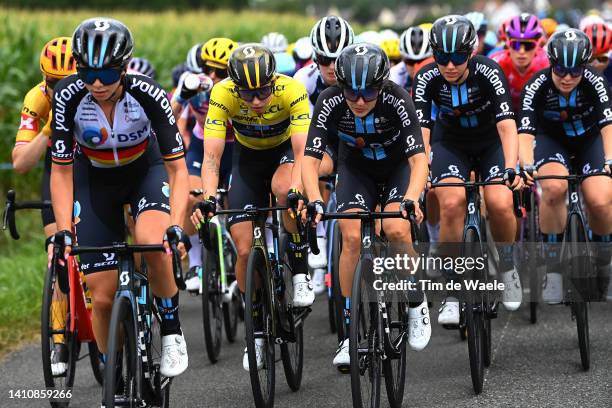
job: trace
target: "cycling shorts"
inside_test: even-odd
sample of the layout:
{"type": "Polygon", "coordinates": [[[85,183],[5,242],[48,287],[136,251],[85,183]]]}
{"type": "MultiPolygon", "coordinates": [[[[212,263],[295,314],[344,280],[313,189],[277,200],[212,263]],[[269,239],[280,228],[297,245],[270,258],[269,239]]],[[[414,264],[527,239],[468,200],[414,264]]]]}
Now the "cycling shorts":
{"type": "MultiPolygon", "coordinates": [[[[274,148],[262,150],[255,150],[236,142],[233,150],[231,174],[231,181],[228,196],[229,206],[233,209],[241,209],[249,206],[256,207],[266,207],[270,205],[271,179],[280,165],[295,162],[290,138],[274,148]]],[[[230,215],[227,221],[228,227],[236,223],[250,221],[251,217],[245,214],[230,215]]]]}
{"type": "MultiPolygon", "coordinates": [[[[126,236],[126,225],[124,217],[124,205],[129,203],[134,220],[145,211],[156,210],[170,214],[169,198],[170,192],[166,170],[156,142],[139,158],[130,164],[113,168],[94,168],[85,156],[78,154],[74,163],[74,190],[75,200],[74,219],[78,245],[89,246],[102,246],[124,241],[126,236]]],[[[80,254],[80,269],[86,274],[117,268],[117,260],[114,254],[80,254]]]]}
{"type": "Polygon", "coordinates": [[[563,164],[571,173],[570,164],[570,157],[575,156],[575,165],[582,175],[603,170],[604,164],[604,158],[603,141],[600,132],[592,132],[588,136],[564,141],[550,136],[544,133],[538,133],[535,140],[535,164],[537,169],[546,164],[554,162],[563,164]]]}

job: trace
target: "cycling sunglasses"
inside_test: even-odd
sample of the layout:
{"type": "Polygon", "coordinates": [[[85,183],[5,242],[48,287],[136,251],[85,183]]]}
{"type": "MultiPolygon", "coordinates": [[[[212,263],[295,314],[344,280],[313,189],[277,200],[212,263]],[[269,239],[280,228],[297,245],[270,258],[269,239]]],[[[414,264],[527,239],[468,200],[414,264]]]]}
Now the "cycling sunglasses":
{"type": "Polygon", "coordinates": [[[356,102],[360,99],[358,98],[363,98],[365,102],[370,102],[378,98],[379,92],[379,88],[367,88],[363,89],[355,90],[351,88],[343,88],[343,94],[347,101],[356,102]]]}
{"type": "Polygon", "coordinates": [[[318,54],[316,54],[316,61],[319,65],[328,66],[331,64],[335,63],[336,59],[337,58],[332,58],[328,57],[318,54]]]}
{"type": "Polygon", "coordinates": [[[417,64],[422,62],[423,60],[424,59],[419,60],[415,60],[406,58],[406,59],[403,60],[406,65],[409,66],[413,66],[417,64]]]}
{"type": "Polygon", "coordinates": [[[228,77],[228,71],[227,69],[215,67],[207,65],[204,65],[203,71],[206,75],[210,75],[214,72],[216,77],[220,79],[224,79],[228,77]]]}
{"type": "Polygon", "coordinates": [[[110,68],[98,69],[92,68],[78,67],[77,72],[78,72],[78,76],[85,84],[92,85],[98,78],[103,85],[110,85],[116,83],[121,77],[122,71],[123,73],[123,68],[110,68]]]}
{"type": "Polygon", "coordinates": [[[237,89],[238,94],[241,99],[247,102],[252,102],[256,98],[260,100],[263,100],[269,97],[272,93],[274,89],[274,83],[264,87],[253,89],[237,89]]]}
{"type": "Polygon", "coordinates": [[[598,56],[591,58],[590,62],[592,63],[596,61],[597,62],[601,64],[607,64],[609,61],[609,57],[606,55],[600,55],[602,56],[598,56]]]}
{"type": "Polygon", "coordinates": [[[436,63],[443,66],[447,66],[451,62],[456,66],[461,65],[467,62],[471,54],[467,52],[458,52],[448,53],[440,51],[434,51],[433,56],[436,63]]]}
{"type": "Polygon", "coordinates": [[[573,78],[577,78],[582,76],[585,68],[584,65],[577,66],[572,68],[568,68],[560,64],[555,64],[552,68],[553,73],[562,78],[569,74],[573,78]]]}
{"type": "Polygon", "coordinates": [[[510,48],[516,51],[520,51],[522,45],[524,47],[525,51],[530,51],[534,50],[537,46],[537,42],[535,41],[514,40],[510,40],[509,42],[508,40],[509,45],[509,49],[510,48]]]}

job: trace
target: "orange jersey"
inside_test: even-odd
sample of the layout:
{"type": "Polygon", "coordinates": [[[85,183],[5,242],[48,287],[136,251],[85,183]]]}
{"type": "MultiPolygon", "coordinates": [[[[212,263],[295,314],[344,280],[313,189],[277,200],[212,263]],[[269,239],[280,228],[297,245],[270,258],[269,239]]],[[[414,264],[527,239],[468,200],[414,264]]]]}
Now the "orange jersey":
{"type": "Polygon", "coordinates": [[[42,81],[30,90],[25,96],[21,113],[21,121],[17,132],[15,146],[29,143],[42,131],[45,135],[50,136],[51,132],[50,126],[51,122],[51,101],[49,96],[46,91],[46,83],[42,81]]]}

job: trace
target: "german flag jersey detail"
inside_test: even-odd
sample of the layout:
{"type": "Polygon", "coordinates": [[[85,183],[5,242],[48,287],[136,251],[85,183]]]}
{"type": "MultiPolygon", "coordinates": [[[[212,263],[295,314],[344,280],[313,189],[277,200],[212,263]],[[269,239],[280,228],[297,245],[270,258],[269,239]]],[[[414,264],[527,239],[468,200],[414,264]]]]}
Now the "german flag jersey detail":
{"type": "Polygon", "coordinates": [[[225,139],[229,119],[235,131],[236,140],[246,147],[257,150],[264,150],[274,148],[290,138],[292,134],[302,133],[307,134],[310,121],[310,113],[308,95],[304,86],[299,81],[284,75],[278,74],[274,82],[274,93],[263,114],[257,114],[249,109],[245,102],[241,100],[237,92],[235,83],[229,78],[215,85],[212,91],[204,131],[204,138],[214,138],[225,139]]]}
{"type": "Polygon", "coordinates": [[[90,161],[94,167],[118,167],[132,162],[142,156],[149,146],[152,137],[156,137],[162,157],[167,161],[182,158],[184,154],[182,138],[176,126],[170,105],[165,92],[160,85],[144,75],[126,75],[123,95],[115,105],[112,125],[108,120],[102,109],[85,87],[84,83],[75,75],[60,81],[55,89],[53,107],[57,112],[52,121],[52,161],[57,164],[72,164],[75,144],[78,144],[79,149],[90,161]]]}

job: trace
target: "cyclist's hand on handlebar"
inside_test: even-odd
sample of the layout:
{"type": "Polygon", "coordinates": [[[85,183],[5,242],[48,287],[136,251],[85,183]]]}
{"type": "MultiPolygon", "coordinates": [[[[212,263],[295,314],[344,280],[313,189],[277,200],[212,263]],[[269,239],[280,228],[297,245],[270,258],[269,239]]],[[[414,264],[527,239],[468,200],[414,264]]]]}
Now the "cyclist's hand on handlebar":
{"type": "Polygon", "coordinates": [[[606,161],[605,159],[604,170],[604,171],[608,173],[608,174],[612,174],[612,159],[607,159],[606,161]]]}
{"type": "Polygon", "coordinates": [[[177,225],[173,225],[168,227],[164,235],[163,240],[163,244],[167,255],[172,255],[172,251],[171,246],[176,247],[179,252],[182,260],[187,254],[184,242],[186,237],[181,227],[177,225]]]}
{"type": "Polygon", "coordinates": [[[507,187],[513,190],[520,190],[523,186],[523,181],[521,177],[517,177],[517,174],[514,168],[505,168],[503,175],[503,179],[507,187]]]}
{"type": "Polygon", "coordinates": [[[530,187],[534,184],[534,179],[537,175],[537,171],[534,165],[526,165],[521,168],[521,176],[523,179],[525,184],[530,187]]]}
{"type": "Polygon", "coordinates": [[[307,204],[305,211],[302,211],[302,221],[307,222],[312,221],[315,225],[320,222],[325,212],[325,206],[322,200],[318,199],[307,204]]]}
{"type": "Polygon", "coordinates": [[[48,268],[52,267],[51,266],[55,248],[59,248],[60,254],[63,254],[63,260],[61,256],[57,261],[60,266],[66,266],[68,257],[71,251],[72,246],[74,242],[74,237],[71,231],[66,230],[62,230],[55,233],[55,235],[51,239],[51,243],[54,245],[48,245],[48,268]]]}
{"type": "Polygon", "coordinates": [[[291,188],[287,194],[287,201],[288,211],[291,217],[295,219],[297,214],[301,213],[304,208],[305,208],[306,200],[305,198],[297,188],[291,188]]]}
{"type": "Polygon", "coordinates": [[[401,214],[404,219],[410,219],[410,214],[414,214],[417,225],[421,223],[424,217],[419,205],[417,205],[417,201],[412,200],[405,197],[400,204],[399,210],[401,214]]]}
{"type": "Polygon", "coordinates": [[[214,196],[210,196],[204,200],[199,202],[194,205],[193,210],[191,217],[191,221],[198,230],[202,224],[214,216],[216,212],[217,206],[217,200],[214,196]]]}

